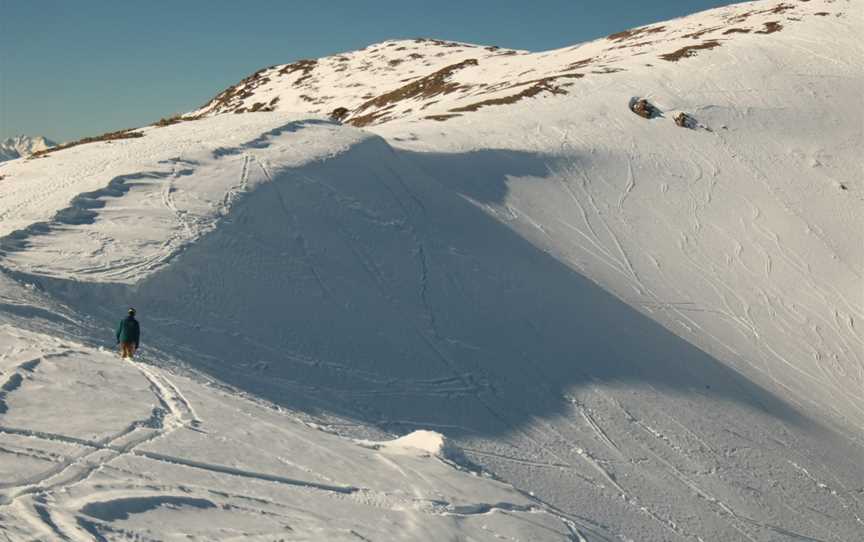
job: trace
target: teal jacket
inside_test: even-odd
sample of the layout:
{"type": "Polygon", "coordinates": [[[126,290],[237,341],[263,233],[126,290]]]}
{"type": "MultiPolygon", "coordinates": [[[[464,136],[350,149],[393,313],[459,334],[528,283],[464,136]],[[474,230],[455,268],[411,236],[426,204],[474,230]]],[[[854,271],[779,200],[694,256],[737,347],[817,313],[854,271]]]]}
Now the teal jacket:
{"type": "Polygon", "coordinates": [[[138,349],[140,337],[140,327],[138,321],[133,316],[129,316],[121,321],[117,329],[116,335],[118,343],[125,342],[129,342],[134,343],[135,347],[138,349]]]}

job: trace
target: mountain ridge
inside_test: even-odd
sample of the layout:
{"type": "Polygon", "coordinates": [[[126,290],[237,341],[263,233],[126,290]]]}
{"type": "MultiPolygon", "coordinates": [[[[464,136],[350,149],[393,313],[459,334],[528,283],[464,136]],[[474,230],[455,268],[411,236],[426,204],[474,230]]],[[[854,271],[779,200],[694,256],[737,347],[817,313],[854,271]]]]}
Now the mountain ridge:
{"type": "Polygon", "coordinates": [[[339,120],[358,126],[383,124],[397,120],[448,120],[482,108],[514,103],[526,97],[566,94],[583,79],[614,73],[624,74],[635,67],[649,67],[654,63],[678,62],[738,40],[752,40],[782,31],[809,18],[847,16],[835,5],[827,5],[831,10],[804,2],[791,3],[763,0],[743,9],[736,5],[718,8],[668,21],[618,32],[597,40],[537,53],[497,47],[425,38],[383,41],[360,50],[263,68],[222,92],[201,108],[188,114],[192,117],[211,114],[287,110],[329,115],[344,107],[339,120]]]}
{"type": "Polygon", "coordinates": [[[58,144],[42,136],[32,136],[18,135],[6,139],[0,142],[0,161],[12,160],[21,157],[27,157],[38,151],[42,151],[57,145],[58,144]]]}

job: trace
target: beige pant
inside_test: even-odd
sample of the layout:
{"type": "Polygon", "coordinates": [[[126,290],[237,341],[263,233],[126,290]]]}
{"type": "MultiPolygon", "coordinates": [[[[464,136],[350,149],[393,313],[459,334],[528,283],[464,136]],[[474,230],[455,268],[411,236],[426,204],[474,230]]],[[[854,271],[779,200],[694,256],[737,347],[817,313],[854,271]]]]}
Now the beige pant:
{"type": "Polygon", "coordinates": [[[120,345],[120,349],[121,357],[125,359],[131,359],[136,349],[134,343],[130,342],[122,342],[120,345]]]}

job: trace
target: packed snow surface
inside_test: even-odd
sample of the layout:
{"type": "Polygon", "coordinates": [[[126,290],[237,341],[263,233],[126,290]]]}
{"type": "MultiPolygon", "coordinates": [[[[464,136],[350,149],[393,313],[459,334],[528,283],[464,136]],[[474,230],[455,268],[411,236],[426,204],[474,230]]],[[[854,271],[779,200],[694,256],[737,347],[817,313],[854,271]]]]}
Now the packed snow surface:
{"type": "Polygon", "coordinates": [[[0,533],[8,540],[640,540],[855,541],[864,533],[864,245],[863,110],[864,7],[859,1],[747,2],[553,51],[532,53],[429,40],[386,42],[355,53],[264,69],[173,124],[140,128],[141,137],[94,142],[0,165],[0,533]],[[120,361],[113,351],[113,329],[129,305],[140,312],[143,347],[136,362],[120,361]],[[630,111],[640,97],[654,106],[649,119],[630,111]],[[327,118],[339,106],[341,123],[327,118]]]}

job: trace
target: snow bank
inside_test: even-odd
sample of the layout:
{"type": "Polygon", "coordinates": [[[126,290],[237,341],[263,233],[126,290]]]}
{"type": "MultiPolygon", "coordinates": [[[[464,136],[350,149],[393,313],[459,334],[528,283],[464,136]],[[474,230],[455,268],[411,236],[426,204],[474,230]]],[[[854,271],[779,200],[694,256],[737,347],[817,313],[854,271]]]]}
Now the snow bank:
{"type": "Polygon", "coordinates": [[[427,455],[437,456],[443,458],[449,458],[461,455],[459,449],[442,434],[434,431],[424,430],[418,430],[392,440],[379,442],[363,440],[356,441],[361,445],[372,449],[381,450],[392,454],[427,455]]]}

